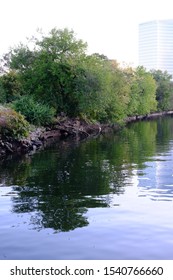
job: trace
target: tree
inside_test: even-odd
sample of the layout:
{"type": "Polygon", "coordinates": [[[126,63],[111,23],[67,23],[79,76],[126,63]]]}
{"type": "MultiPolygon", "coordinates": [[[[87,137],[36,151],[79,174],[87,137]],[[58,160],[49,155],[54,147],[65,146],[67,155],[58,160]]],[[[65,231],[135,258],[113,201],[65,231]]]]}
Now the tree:
{"type": "Polygon", "coordinates": [[[118,64],[115,60],[113,62],[112,60],[108,62],[107,72],[109,73],[109,78],[107,88],[107,92],[109,92],[109,97],[106,109],[107,116],[107,120],[109,120],[112,122],[120,122],[126,118],[127,114],[127,108],[129,103],[130,93],[130,88],[128,83],[127,82],[126,77],[124,74],[124,70],[120,68],[118,64]]]}
{"type": "Polygon", "coordinates": [[[24,94],[28,95],[33,95],[36,100],[46,103],[56,108],[55,109],[59,112],[63,111],[68,114],[76,113],[78,104],[75,80],[79,72],[78,69],[78,65],[80,61],[85,55],[86,43],[76,39],[73,31],[70,31],[66,29],[62,30],[53,29],[47,36],[43,36],[41,40],[35,39],[35,44],[33,49],[31,50],[26,46],[20,45],[19,48],[12,50],[6,58],[8,66],[18,74],[24,90],[24,94]]]}
{"type": "Polygon", "coordinates": [[[131,98],[129,104],[128,114],[131,115],[144,115],[154,111],[156,111],[157,107],[156,94],[156,85],[155,81],[150,73],[145,70],[145,68],[141,67],[137,67],[137,68],[131,77],[130,81],[131,85],[131,98]]]}
{"type": "Polygon", "coordinates": [[[156,93],[156,99],[158,103],[158,110],[161,111],[172,109],[173,109],[173,105],[172,101],[173,97],[173,89],[172,76],[165,71],[163,72],[160,70],[152,70],[151,73],[153,77],[156,82],[157,86],[156,93]]]}
{"type": "Polygon", "coordinates": [[[106,91],[108,80],[108,72],[106,71],[105,62],[102,57],[98,56],[97,54],[93,54],[85,57],[82,61],[79,66],[79,74],[76,80],[76,91],[78,92],[79,102],[79,113],[86,117],[88,119],[96,120],[100,120],[100,116],[104,117],[105,113],[105,107],[110,94],[106,91]]]}
{"type": "Polygon", "coordinates": [[[81,116],[89,120],[104,122],[121,122],[129,115],[147,114],[156,110],[157,106],[156,95],[156,84],[152,74],[146,71],[143,67],[139,67],[135,70],[130,68],[126,69],[121,69],[116,60],[110,60],[102,54],[95,53],[91,55],[86,54],[87,44],[76,38],[74,32],[67,29],[52,29],[48,35],[44,35],[40,38],[34,38],[32,48],[21,44],[3,57],[4,73],[0,80],[0,100],[4,100],[4,91],[6,96],[6,101],[10,102],[17,98],[21,99],[17,104],[23,105],[23,100],[32,100],[41,106],[47,104],[51,110],[52,106],[58,115],[61,111],[71,117],[76,116],[81,116]],[[30,98],[23,98],[26,94],[30,98]],[[4,72],[8,67],[8,73],[4,72]]]}

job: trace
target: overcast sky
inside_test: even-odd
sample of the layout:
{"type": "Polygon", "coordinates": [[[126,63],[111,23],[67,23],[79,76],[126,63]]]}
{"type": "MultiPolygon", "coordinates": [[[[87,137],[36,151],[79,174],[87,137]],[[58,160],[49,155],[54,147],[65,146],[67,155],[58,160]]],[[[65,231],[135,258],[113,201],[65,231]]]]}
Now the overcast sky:
{"type": "Polygon", "coordinates": [[[105,55],[112,59],[115,59],[119,62],[124,62],[128,64],[137,65],[138,57],[138,25],[143,22],[151,20],[162,19],[168,19],[173,18],[172,12],[173,8],[173,4],[172,0],[0,0],[0,54],[8,51],[9,47],[20,42],[24,42],[25,38],[35,34],[37,28],[41,28],[46,32],[55,27],[60,28],[66,28],[73,29],[77,37],[88,43],[88,51],[91,53],[97,52],[105,55]]]}

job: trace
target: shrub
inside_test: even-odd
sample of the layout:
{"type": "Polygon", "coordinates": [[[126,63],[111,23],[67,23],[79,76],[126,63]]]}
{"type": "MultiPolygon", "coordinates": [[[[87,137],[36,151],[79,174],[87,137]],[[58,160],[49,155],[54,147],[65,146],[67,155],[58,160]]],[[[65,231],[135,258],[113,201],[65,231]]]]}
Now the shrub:
{"type": "Polygon", "coordinates": [[[2,137],[11,136],[9,137],[17,138],[27,137],[29,130],[29,124],[21,114],[10,108],[2,106],[0,106],[0,133],[2,137]]]}
{"type": "Polygon", "coordinates": [[[6,94],[4,89],[3,86],[1,79],[0,77],[0,103],[5,103],[6,101],[6,94]]]}
{"type": "Polygon", "coordinates": [[[21,98],[17,100],[12,103],[12,108],[13,108],[18,112],[19,112],[23,115],[24,115],[27,121],[35,125],[47,125],[53,122],[54,117],[55,113],[55,110],[47,105],[36,102],[32,96],[22,96],[21,98]]]}
{"type": "Polygon", "coordinates": [[[19,97],[22,92],[22,85],[20,81],[19,80],[19,74],[18,74],[13,71],[9,71],[9,72],[5,74],[0,77],[0,102],[3,103],[7,103],[11,102],[19,97]]]}

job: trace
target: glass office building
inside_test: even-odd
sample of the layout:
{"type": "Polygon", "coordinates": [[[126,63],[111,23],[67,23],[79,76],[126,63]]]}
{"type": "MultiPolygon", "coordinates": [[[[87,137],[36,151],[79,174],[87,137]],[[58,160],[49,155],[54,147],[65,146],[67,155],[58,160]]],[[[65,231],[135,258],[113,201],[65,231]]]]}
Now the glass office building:
{"type": "Polygon", "coordinates": [[[142,23],[139,26],[139,65],[144,66],[148,70],[152,69],[166,71],[173,76],[173,19],[168,20],[159,20],[142,23]]]}

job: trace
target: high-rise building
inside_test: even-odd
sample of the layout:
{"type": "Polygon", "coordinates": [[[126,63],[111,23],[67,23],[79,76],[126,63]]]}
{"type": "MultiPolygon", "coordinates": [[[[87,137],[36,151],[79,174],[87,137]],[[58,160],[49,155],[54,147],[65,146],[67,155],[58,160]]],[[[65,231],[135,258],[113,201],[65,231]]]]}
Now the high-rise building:
{"type": "Polygon", "coordinates": [[[144,66],[148,70],[154,69],[157,70],[166,71],[173,76],[173,19],[168,20],[158,20],[142,23],[139,26],[139,65],[144,66]]]}

